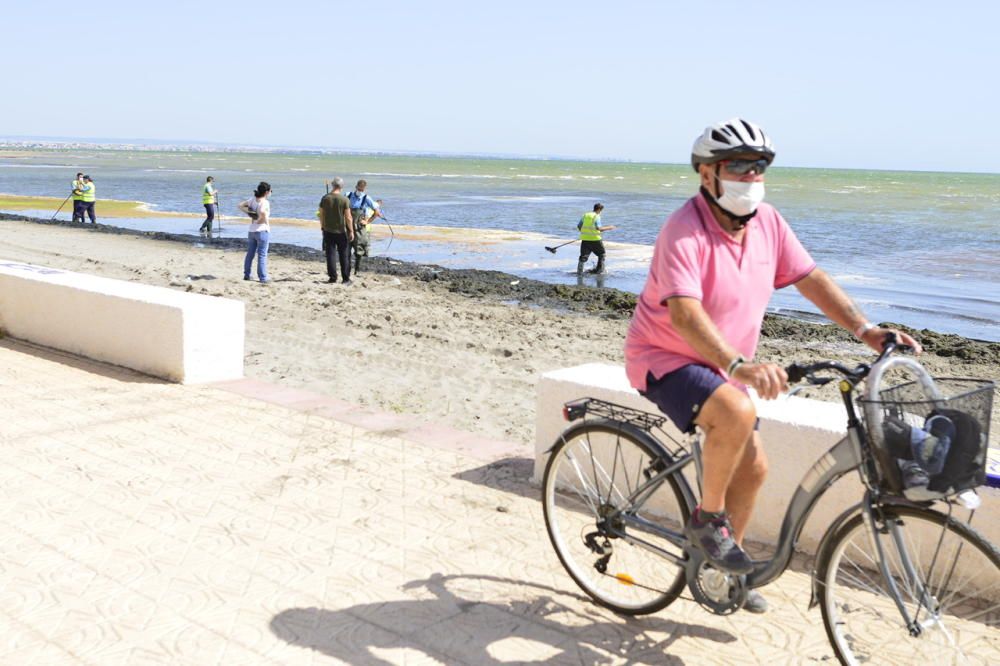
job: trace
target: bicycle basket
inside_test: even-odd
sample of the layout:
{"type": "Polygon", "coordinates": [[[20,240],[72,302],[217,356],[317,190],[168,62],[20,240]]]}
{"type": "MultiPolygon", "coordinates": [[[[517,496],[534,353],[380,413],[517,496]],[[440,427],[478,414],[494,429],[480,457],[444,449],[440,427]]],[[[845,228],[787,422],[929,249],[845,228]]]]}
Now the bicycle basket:
{"type": "Polygon", "coordinates": [[[913,381],[879,391],[877,400],[858,399],[865,417],[866,428],[878,468],[882,487],[889,492],[919,501],[943,498],[985,484],[991,412],[994,389],[993,382],[978,379],[940,378],[933,381],[941,397],[936,399],[928,395],[919,382],[913,381]]]}

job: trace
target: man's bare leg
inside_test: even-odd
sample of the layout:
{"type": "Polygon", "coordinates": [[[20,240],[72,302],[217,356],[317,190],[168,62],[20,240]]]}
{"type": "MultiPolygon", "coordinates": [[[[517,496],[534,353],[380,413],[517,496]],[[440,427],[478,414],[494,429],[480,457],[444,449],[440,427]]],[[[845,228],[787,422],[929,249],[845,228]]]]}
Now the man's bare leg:
{"type": "Polygon", "coordinates": [[[732,476],[731,481],[725,496],[725,503],[733,529],[735,541],[741,545],[755,505],[757,495],[766,478],[768,465],[759,433],[753,431],[745,447],[742,458],[732,476]]]}
{"type": "MultiPolygon", "coordinates": [[[[703,492],[701,507],[706,512],[717,513],[726,510],[729,486],[737,469],[743,464],[744,453],[753,436],[753,429],[756,422],[756,412],[747,394],[728,384],[724,384],[714,391],[700,410],[696,422],[705,433],[702,455],[703,471],[703,492]]],[[[745,491],[740,490],[736,495],[745,497],[745,491]]]]}

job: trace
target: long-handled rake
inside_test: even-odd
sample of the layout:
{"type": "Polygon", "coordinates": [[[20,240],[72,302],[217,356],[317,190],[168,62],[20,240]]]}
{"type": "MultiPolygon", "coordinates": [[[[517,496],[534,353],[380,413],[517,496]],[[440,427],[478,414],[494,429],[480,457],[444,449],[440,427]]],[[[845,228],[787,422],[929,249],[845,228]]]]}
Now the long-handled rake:
{"type": "Polygon", "coordinates": [[[567,245],[578,242],[579,239],[575,239],[570,241],[569,241],[553,247],[547,246],[544,248],[549,252],[555,254],[558,249],[567,245]]]}

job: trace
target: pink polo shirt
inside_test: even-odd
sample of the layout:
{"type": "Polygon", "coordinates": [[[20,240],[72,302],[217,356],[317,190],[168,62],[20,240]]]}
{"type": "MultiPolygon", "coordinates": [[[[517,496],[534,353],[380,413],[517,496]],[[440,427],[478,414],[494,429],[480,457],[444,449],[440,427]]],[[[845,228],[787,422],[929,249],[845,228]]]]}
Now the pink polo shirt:
{"type": "Polygon", "coordinates": [[[766,308],[773,291],[795,283],[813,270],[816,264],[776,209],[764,202],[760,205],[756,216],[749,221],[742,242],[737,242],[722,229],[712,214],[703,196],[698,194],[670,216],[657,238],[647,281],[638,301],[625,341],[626,372],[633,387],[645,391],[647,371],[657,378],[692,363],[715,367],[694,350],[673,327],[666,299],[676,296],[697,298],[726,341],[749,359],[754,357],[766,308]]]}

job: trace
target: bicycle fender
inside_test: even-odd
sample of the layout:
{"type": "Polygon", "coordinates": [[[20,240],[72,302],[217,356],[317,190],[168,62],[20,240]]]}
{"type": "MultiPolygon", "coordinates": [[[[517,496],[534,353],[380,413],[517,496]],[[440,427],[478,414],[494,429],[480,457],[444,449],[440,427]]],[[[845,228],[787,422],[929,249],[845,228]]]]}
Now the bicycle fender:
{"type": "Polygon", "coordinates": [[[546,455],[550,454],[555,447],[572,437],[579,431],[594,426],[602,426],[615,429],[641,440],[655,450],[665,459],[672,460],[673,458],[661,443],[647,432],[626,422],[607,419],[592,419],[575,423],[561,432],[559,436],[553,444],[544,451],[546,455]]]}

